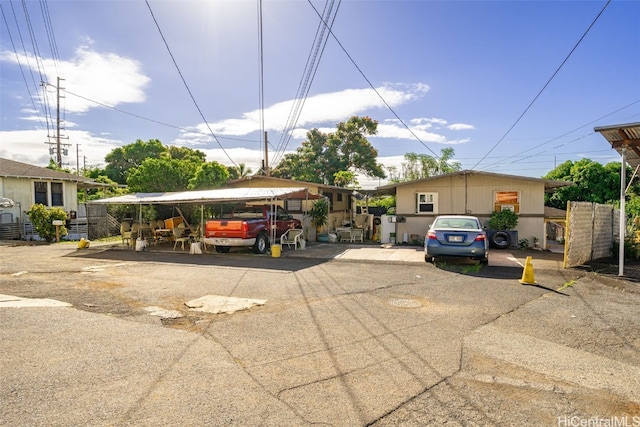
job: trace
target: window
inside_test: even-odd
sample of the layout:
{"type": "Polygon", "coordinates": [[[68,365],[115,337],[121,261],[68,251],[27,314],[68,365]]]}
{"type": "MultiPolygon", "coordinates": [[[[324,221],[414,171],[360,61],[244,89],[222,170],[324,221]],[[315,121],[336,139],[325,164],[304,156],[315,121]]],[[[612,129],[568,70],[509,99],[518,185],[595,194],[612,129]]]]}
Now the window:
{"type": "Polygon", "coordinates": [[[48,206],[48,186],[47,182],[34,182],[35,204],[40,204],[48,206]]]}
{"type": "Polygon", "coordinates": [[[496,191],[495,195],[494,210],[498,212],[504,210],[511,210],[515,212],[515,213],[519,213],[519,191],[496,191]]]}
{"type": "Polygon", "coordinates": [[[51,182],[51,205],[54,206],[62,206],[64,205],[63,200],[63,187],[62,183],[51,182]]]}
{"type": "Polygon", "coordinates": [[[338,202],[342,202],[343,198],[343,194],[341,193],[337,193],[337,197],[336,201],[338,202]]]}
{"type": "Polygon", "coordinates": [[[287,200],[285,201],[286,205],[286,210],[289,212],[301,212],[302,210],[302,200],[298,199],[290,199],[292,200],[287,200]]]}
{"type": "Polygon", "coordinates": [[[417,196],[416,213],[421,214],[437,214],[437,205],[438,193],[417,193],[416,196],[417,196]]]}

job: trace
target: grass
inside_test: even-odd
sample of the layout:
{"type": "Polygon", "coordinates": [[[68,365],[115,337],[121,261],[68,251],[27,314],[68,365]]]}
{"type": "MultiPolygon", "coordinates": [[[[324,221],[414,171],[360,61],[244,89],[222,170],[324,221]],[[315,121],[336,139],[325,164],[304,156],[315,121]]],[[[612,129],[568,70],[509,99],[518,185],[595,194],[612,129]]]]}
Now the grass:
{"type": "Polygon", "coordinates": [[[440,269],[455,272],[460,272],[464,274],[474,273],[483,269],[483,265],[479,264],[464,265],[454,264],[448,264],[445,262],[437,262],[436,260],[435,266],[440,269]]]}
{"type": "Polygon", "coordinates": [[[573,287],[574,284],[578,282],[575,280],[571,280],[567,282],[565,282],[559,289],[558,287],[558,291],[561,291],[567,288],[572,287],[573,287]]]}

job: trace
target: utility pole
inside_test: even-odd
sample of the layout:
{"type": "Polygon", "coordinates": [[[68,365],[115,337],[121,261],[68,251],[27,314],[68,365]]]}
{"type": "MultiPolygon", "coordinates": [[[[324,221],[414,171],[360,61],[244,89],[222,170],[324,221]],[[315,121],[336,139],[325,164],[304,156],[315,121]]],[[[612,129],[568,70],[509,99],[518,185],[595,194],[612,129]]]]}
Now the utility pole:
{"type": "Polygon", "coordinates": [[[57,104],[56,108],[57,112],[56,127],[56,139],[57,165],[60,169],[62,166],[62,155],[61,151],[60,130],[61,125],[60,116],[60,77],[57,77],[56,96],[57,104]]]}
{"type": "Polygon", "coordinates": [[[269,176],[270,174],[269,170],[268,153],[268,146],[267,133],[265,130],[264,135],[264,141],[265,147],[264,145],[265,159],[264,166],[265,176],[269,176]]]}
{"type": "MultiPolygon", "coordinates": [[[[55,150],[56,156],[56,165],[60,168],[62,168],[62,154],[67,155],[70,144],[64,144],[60,141],[63,138],[61,134],[62,126],[62,121],[60,117],[60,98],[62,97],[60,93],[60,80],[65,80],[57,76],[56,95],[56,126],[55,141],[53,144],[50,140],[44,143],[49,144],[49,151],[51,156],[55,150]],[[51,147],[55,143],[55,148],[51,147]]],[[[48,85],[48,83],[43,83],[43,85],[48,85]]],[[[49,134],[48,136],[49,140],[51,137],[49,134]]]]}
{"type": "Polygon", "coordinates": [[[76,167],[77,173],[75,173],[79,176],[80,175],[79,158],[79,148],[80,144],[76,144],[76,167]]]}

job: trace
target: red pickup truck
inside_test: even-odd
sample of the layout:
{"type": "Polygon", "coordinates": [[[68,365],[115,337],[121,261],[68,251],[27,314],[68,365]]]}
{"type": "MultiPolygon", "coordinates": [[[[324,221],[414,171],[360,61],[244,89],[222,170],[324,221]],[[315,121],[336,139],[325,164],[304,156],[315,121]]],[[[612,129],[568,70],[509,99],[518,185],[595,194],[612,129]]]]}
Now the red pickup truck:
{"type": "Polygon", "coordinates": [[[264,254],[269,246],[272,227],[272,217],[275,213],[274,223],[276,239],[280,238],[289,228],[302,228],[301,222],[295,219],[279,206],[261,205],[257,206],[238,206],[228,215],[224,215],[220,218],[206,220],[205,229],[205,244],[214,245],[217,252],[226,253],[233,247],[252,247],[253,253],[264,254]]]}

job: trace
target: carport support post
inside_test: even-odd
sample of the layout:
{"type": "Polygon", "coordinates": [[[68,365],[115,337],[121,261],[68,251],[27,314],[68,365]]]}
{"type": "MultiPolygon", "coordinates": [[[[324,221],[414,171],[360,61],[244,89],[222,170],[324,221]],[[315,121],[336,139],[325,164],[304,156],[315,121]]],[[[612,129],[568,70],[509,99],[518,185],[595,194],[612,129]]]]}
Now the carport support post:
{"type": "Polygon", "coordinates": [[[621,178],[620,187],[620,204],[619,237],[619,276],[624,276],[624,254],[625,232],[626,228],[625,209],[626,181],[626,148],[622,148],[621,153],[622,158],[621,161],[621,170],[620,174],[621,178]]]}

